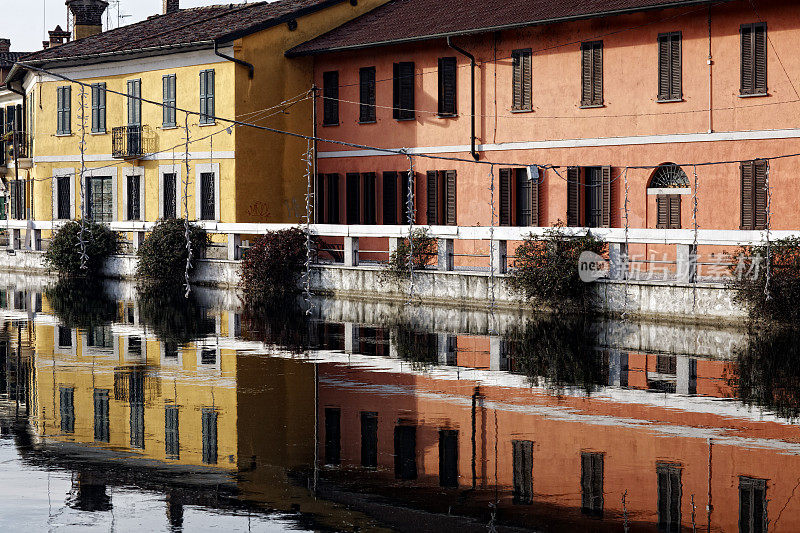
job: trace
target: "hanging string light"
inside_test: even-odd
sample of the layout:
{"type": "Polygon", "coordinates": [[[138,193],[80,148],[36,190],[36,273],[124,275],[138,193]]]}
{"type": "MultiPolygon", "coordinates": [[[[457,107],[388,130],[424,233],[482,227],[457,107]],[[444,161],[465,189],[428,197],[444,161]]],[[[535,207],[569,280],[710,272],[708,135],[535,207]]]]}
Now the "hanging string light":
{"type": "Polygon", "coordinates": [[[86,93],[86,89],[84,85],[80,85],[81,137],[79,144],[80,154],[80,188],[81,218],[80,229],[78,235],[79,244],[81,252],[81,270],[87,270],[88,264],[87,244],[85,239],[86,221],[87,212],[86,205],[85,185],[84,184],[86,172],[86,93]]]}
{"type": "Polygon", "coordinates": [[[624,284],[623,307],[622,318],[627,317],[628,292],[630,275],[629,268],[629,196],[628,167],[623,170],[624,194],[624,242],[625,240],[623,255],[621,263],[622,273],[624,284]]]}
{"type": "MultiPolygon", "coordinates": [[[[699,183],[697,171],[697,167],[696,164],[693,168],[694,181],[693,196],[693,211],[692,215],[693,219],[693,244],[691,253],[694,254],[695,272],[692,278],[693,288],[693,312],[696,308],[697,302],[697,278],[699,274],[698,270],[698,233],[699,227],[697,219],[698,209],[698,195],[697,197],[699,183]]],[[[690,261],[693,259],[690,256],[690,261]]]]}
{"type": "Polygon", "coordinates": [[[771,300],[772,298],[770,290],[771,274],[771,237],[770,233],[771,229],[771,204],[770,175],[770,167],[769,162],[766,163],[765,178],[766,206],[765,237],[766,241],[766,259],[765,284],[764,293],[767,301],[771,300]]]}
{"type": "Polygon", "coordinates": [[[490,295],[490,302],[489,309],[491,322],[490,327],[490,333],[495,333],[495,310],[496,304],[495,281],[496,283],[495,274],[496,269],[495,260],[495,248],[499,245],[494,240],[495,216],[496,218],[495,203],[495,182],[494,165],[491,163],[489,172],[490,184],[489,190],[490,192],[490,235],[490,255],[489,253],[490,281],[489,287],[490,295]]]}
{"type": "Polygon", "coordinates": [[[312,202],[313,194],[312,189],[313,159],[313,143],[309,138],[307,141],[307,148],[303,158],[305,165],[305,175],[307,186],[305,197],[305,224],[306,246],[306,255],[305,268],[303,278],[304,297],[306,304],[306,315],[312,314],[311,291],[311,267],[313,255],[311,229],[312,207],[312,202]]]}
{"type": "Polygon", "coordinates": [[[414,202],[415,177],[414,172],[414,161],[412,157],[404,147],[403,151],[406,155],[409,161],[408,182],[406,201],[406,211],[408,219],[408,237],[409,247],[408,258],[409,280],[408,305],[412,303],[414,288],[414,235],[413,235],[416,212],[414,202]]]}
{"type": "Polygon", "coordinates": [[[191,293],[190,273],[193,257],[193,252],[191,240],[189,220],[188,197],[188,186],[190,173],[189,152],[190,137],[189,126],[189,113],[185,113],[185,151],[184,155],[185,159],[185,171],[183,200],[184,206],[184,226],[187,254],[187,258],[185,268],[185,297],[188,299],[191,293]]]}

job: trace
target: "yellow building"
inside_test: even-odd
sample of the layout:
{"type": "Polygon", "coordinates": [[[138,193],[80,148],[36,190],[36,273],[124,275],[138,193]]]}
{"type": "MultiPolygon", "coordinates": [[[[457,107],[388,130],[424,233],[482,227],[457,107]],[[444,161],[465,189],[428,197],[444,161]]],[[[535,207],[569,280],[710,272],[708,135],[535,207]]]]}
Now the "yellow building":
{"type": "Polygon", "coordinates": [[[298,222],[305,213],[304,140],[245,127],[234,127],[213,117],[232,118],[299,133],[312,134],[310,90],[313,78],[311,60],[287,60],[283,52],[380,4],[386,0],[288,0],[216,6],[179,10],[175,1],[165,2],[165,13],[139,23],[99,33],[105,0],[68,0],[75,22],[75,35],[85,37],[62,44],[55,42],[11,70],[8,85],[24,90],[26,113],[33,138],[33,170],[15,198],[29,208],[14,210],[15,217],[48,221],[80,218],[83,208],[87,216],[102,222],[150,221],[173,216],[202,220],[213,230],[215,222],[298,222]],[[81,183],[81,144],[84,140],[85,180],[81,183]],[[187,114],[183,109],[197,113],[188,115],[188,170],[185,159],[187,114]]]}

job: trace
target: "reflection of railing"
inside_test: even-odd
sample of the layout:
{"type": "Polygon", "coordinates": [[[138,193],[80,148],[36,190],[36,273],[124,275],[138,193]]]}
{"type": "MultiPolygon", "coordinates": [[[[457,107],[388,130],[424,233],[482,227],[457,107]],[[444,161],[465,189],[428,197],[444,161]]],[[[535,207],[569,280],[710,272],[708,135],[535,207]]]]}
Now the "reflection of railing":
{"type": "Polygon", "coordinates": [[[125,126],[112,128],[112,154],[114,158],[121,159],[130,159],[139,158],[145,155],[153,153],[157,151],[155,134],[149,126],[125,126]]]}

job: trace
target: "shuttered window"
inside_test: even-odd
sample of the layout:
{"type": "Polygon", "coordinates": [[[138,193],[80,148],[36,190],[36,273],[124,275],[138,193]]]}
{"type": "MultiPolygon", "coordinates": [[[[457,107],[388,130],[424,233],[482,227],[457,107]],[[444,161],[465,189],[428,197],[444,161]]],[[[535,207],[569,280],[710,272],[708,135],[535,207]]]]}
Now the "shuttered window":
{"type": "Polygon", "coordinates": [[[657,465],[657,476],[658,484],[657,488],[658,496],[658,523],[659,531],[670,533],[679,533],[681,530],[681,497],[682,493],[681,478],[681,469],[679,466],[663,463],[657,465]]]}
{"type": "Polygon", "coordinates": [[[339,174],[326,174],[326,194],[327,198],[326,207],[326,223],[331,224],[340,224],[339,209],[339,174]]]}
{"type": "Polygon", "coordinates": [[[439,484],[443,487],[458,487],[458,436],[459,432],[456,430],[439,430],[439,484]]]}
{"type": "Polygon", "coordinates": [[[604,503],[603,496],[604,456],[600,453],[581,453],[581,480],[582,502],[582,513],[594,516],[602,516],[604,503]]]}
{"type": "Polygon", "coordinates": [[[525,440],[512,440],[513,466],[513,503],[518,504],[531,504],[533,500],[533,442],[525,440]]]}
{"type": "Polygon", "coordinates": [[[339,465],[341,462],[341,410],[338,408],[325,408],[325,464],[330,465],[339,465]]]}
{"type": "Polygon", "coordinates": [[[109,399],[110,390],[106,389],[94,389],[93,393],[94,413],[94,441],[109,443],[110,437],[109,399]]]}
{"type": "Polygon", "coordinates": [[[457,226],[457,175],[455,170],[448,170],[444,172],[445,211],[445,225],[453,226],[457,226]]]}
{"type": "Polygon", "coordinates": [[[347,224],[361,224],[361,203],[360,182],[361,176],[357,173],[346,173],[346,218],[347,224]]]}
{"type": "Polygon", "coordinates": [[[215,124],[215,72],[212,68],[211,70],[204,70],[200,72],[200,124],[215,124]]]}
{"type": "Polygon", "coordinates": [[[166,128],[176,127],[176,74],[162,76],[162,83],[163,103],[162,114],[162,126],[166,128]]]}
{"type": "Polygon", "coordinates": [[[56,178],[56,188],[57,204],[56,215],[57,219],[71,219],[71,176],[61,176],[56,178]]]}
{"type": "Polygon", "coordinates": [[[371,123],[376,121],[376,71],[375,67],[362,67],[359,72],[359,91],[360,95],[359,118],[359,123],[371,123]]]}
{"type": "Polygon", "coordinates": [[[215,173],[201,173],[200,220],[216,220],[215,185],[215,173]]]}
{"type": "Polygon", "coordinates": [[[141,82],[140,78],[135,80],[128,80],[127,85],[128,126],[141,126],[141,82]]]}
{"type": "Polygon", "coordinates": [[[594,41],[581,43],[582,87],[581,106],[598,106],[603,105],[603,41],[594,41]]]}
{"type": "Polygon", "coordinates": [[[57,135],[66,135],[71,134],[71,86],[63,86],[57,88],[57,135]]]}
{"type": "Polygon", "coordinates": [[[439,116],[455,116],[457,113],[457,62],[455,57],[444,57],[438,59],[438,112],[439,116]]]}
{"type": "Polygon", "coordinates": [[[612,200],[611,179],[611,167],[605,166],[601,167],[569,167],[567,173],[567,226],[611,227],[611,204],[612,200]]]}
{"type": "Polygon", "coordinates": [[[501,226],[538,226],[538,180],[532,181],[527,168],[505,168],[500,170],[499,191],[499,222],[501,226]]]}
{"type": "Polygon", "coordinates": [[[682,39],[681,32],[659,33],[658,40],[658,48],[659,52],[658,63],[658,101],[669,101],[680,100],[682,97],[682,39]]]}
{"type": "Polygon", "coordinates": [[[374,468],[377,467],[377,458],[378,438],[377,434],[378,426],[378,412],[361,412],[361,466],[374,468]]]}
{"type": "Polygon", "coordinates": [[[766,228],[766,213],[767,193],[766,186],[767,160],[755,160],[742,163],[740,168],[741,178],[741,224],[740,229],[747,230],[762,230],[766,228]]]}
{"type": "Polygon", "coordinates": [[[216,464],[218,460],[218,449],[217,426],[218,412],[213,408],[202,408],[202,459],[204,464],[216,464]]]}
{"type": "Polygon", "coordinates": [[[398,185],[398,176],[397,172],[391,171],[383,172],[383,199],[382,203],[383,213],[383,224],[390,225],[394,225],[398,223],[397,201],[398,185]]]}
{"type": "Polygon", "coordinates": [[[92,112],[91,119],[91,129],[92,133],[106,133],[106,83],[97,83],[91,85],[92,112]]]}
{"type": "Polygon", "coordinates": [[[767,30],[766,23],[743,24],[740,29],[741,39],[741,95],[766,95],[768,91],[767,86],[767,30]]]}
{"type": "Polygon", "coordinates": [[[576,227],[581,225],[580,213],[581,199],[581,187],[582,189],[580,167],[569,167],[567,171],[567,226],[576,227]]]}
{"type": "Polygon", "coordinates": [[[431,170],[426,172],[426,219],[428,225],[442,225],[442,216],[444,209],[441,203],[443,197],[441,194],[441,173],[435,170],[431,170]]]}
{"type": "Polygon", "coordinates": [[[768,530],[766,489],[767,491],[767,480],[761,479],[757,479],[741,476],[739,479],[739,496],[740,500],[739,511],[739,529],[741,533],[763,533],[768,530]]]}
{"type": "Polygon", "coordinates": [[[376,173],[362,173],[363,217],[363,224],[372,225],[377,224],[376,213],[376,173]]]}
{"type": "Polygon", "coordinates": [[[9,182],[10,191],[11,213],[11,219],[22,220],[27,218],[26,206],[26,193],[25,182],[21,180],[13,180],[9,182]]]}
{"type": "Polygon", "coordinates": [[[527,111],[532,109],[532,53],[531,49],[523,49],[512,51],[512,91],[513,97],[512,110],[517,111],[527,111]]]}
{"type": "Polygon", "coordinates": [[[657,195],[657,223],[656,227],[662,229],[681,229],[681,195],[657,195]]]}
{"type": "Polygon", "coordinates": [[[132,175],[127,177],[126,183],[127,191],[127,198],[128,202],[127,207],[127,220],[141,220],[141,196],[140,177],[137,175],[132,175]]]}
{"type": "Polygon", "coordinates": [[[339,76],[338,71],[329,71],[323,73],[323,125],[339,125],[339,76]]]}
{"type": "Polygon", "coordinates": [[[401,62],[393,64],[393,118],[399,120],[410,120],[415,118],[415,67],[413,62],[401,62]]]}
{"type": "Polygon", "coordinates": [[[163,174],[163,219],[173,219],[177,217],[177,175],[174,173],[163,174]]]}

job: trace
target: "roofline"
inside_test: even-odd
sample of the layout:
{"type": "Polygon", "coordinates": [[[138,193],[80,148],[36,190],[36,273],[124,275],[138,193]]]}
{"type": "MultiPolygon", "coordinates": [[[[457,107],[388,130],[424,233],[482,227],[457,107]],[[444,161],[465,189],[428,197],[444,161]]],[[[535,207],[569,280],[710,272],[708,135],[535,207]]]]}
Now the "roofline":
{"type": "Polygon", "coordinates": [[[696,0],[689,2],[680,2],[676,0],[675,2],[648,7],[626,9],[610,11],[604,11],[588,14],[523,22],[518,23],[427,35],[415,37],[344,46],[324,48],[299,52],[291,51],[303,45],[297,46],[285,52],[285,56],[291,58],[325,54],[343,51],[361,50],[369,48],[424,41],[452,37],[470,35],[542,25],[567,22],[635,13],[639,12],[686,7],[695,5],[728,2],[734,0],[696,0]]]}
{"type": "Polygon", "coordinates": [[[346,0],[327,0],[318,4],[301,9],[277,18],[270,19],[264,22],[259,23],[248,28],[225,34],[216,39],[219,42],[224,42],[241,38],[290,21],[316,12],[341,3],[346,0]]]}

